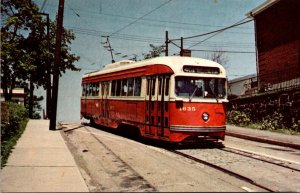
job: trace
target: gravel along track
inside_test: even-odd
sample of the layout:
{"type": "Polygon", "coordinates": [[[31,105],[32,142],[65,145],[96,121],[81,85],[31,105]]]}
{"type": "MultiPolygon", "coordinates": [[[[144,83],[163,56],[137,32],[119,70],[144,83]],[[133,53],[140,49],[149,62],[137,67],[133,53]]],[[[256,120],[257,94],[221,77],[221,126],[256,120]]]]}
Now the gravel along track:
{"type": "Polygon", "coordinates": [[[186,149],[176,150],[182,153],[218,166],[246,177],[252,180],[257,183],[269,188],[274,191],[300,191],[300,173],[297,168],[293,169],[294,168],[287,167],[283,164],[273,164],[277,162],[273,160],[272,164],[272,160],[264,161],[268,158],[258,159],[257,155],[254,155],[254,157],[241,155],[236,153],[230,152],[231,150],[225,148],[224,150],[216,148],[211,148],[209,149],[186,149]]]}
{"type": "Polygon", "coordinates": [[[62,131],[61,133],[65,140],[91,192],[109,191],[124,192],[151,192],[155,191],[170,192],[178,191],[191,192],[207,191],[220,192],[267,191],[235,177],[207,166],[175,154],[163,148],[145,144],[101,130],[87,126],[69,125],[66,132],[62,131]]]}

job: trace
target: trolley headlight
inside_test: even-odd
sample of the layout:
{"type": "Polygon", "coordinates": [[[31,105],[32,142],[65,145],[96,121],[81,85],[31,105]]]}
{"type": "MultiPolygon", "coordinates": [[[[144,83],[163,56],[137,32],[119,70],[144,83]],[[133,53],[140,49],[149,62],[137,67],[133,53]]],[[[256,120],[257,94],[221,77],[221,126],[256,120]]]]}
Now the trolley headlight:
{"type": "Polygon", "coordinates": [[[209,114],[205,112],[202,114],[202,118],[205,122],[209,120],[209,114]]]}

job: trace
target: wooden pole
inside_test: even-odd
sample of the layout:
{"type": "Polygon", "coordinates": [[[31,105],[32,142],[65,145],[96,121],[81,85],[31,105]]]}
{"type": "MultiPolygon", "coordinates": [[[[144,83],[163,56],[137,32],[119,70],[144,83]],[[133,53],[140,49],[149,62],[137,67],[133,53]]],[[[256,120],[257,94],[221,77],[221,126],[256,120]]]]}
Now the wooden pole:
{"type": "Polygon", "coordinates": [[[58,12],[57,21],[56,41],[55,53],[54,70],[53,78],[53,82],[52,101],[52,110],[51,114],[50,125],[49,129],[51,130],[55,130],[56,128],[57,107],[58,90],[59,80],[59,68],[61,60],[61,45],[63,26],[63,22],[64,4],[64,0],[59,0],[58,12]]]}

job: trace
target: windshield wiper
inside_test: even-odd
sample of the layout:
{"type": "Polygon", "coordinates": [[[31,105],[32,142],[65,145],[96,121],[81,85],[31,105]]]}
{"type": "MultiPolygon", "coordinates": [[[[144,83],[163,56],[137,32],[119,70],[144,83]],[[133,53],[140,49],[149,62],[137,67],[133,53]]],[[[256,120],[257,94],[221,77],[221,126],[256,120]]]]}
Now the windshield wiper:
{"type": "Polygon", "coordinates": [[[219,103],[218,98],[218,97],[213,90],[213,94],[217,102],[218,103],[219,103]]]}
{"type": "Polygon", "coordinates": [[[219,103],[218,98],[218,97],[214,91],[214,89],[210,88],[217,102],[218,103],[219,103]]]}
{"type": "Polygon", "coordinates": [[[191,96],[189,98],[189,102],[191,102],[191,101],[194,96],[196,92],[196,91],[200,88],[196,87],[193,92],[191,96]]]}

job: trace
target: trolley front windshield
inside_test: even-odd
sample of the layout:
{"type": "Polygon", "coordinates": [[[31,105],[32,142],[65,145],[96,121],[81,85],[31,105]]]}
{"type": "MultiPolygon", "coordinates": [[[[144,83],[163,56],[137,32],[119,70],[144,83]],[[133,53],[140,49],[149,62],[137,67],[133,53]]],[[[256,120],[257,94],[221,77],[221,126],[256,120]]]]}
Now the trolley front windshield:
{"type": "Polygon", "coordinates": [[[226,96],[226,92],[225,85],[226,79],[222,78],[205,78],[193,77],[177,76],[179,77],[175,77],[175,94],[180,97],[197,98],[211,98],[224,99],[226,96]]]}

